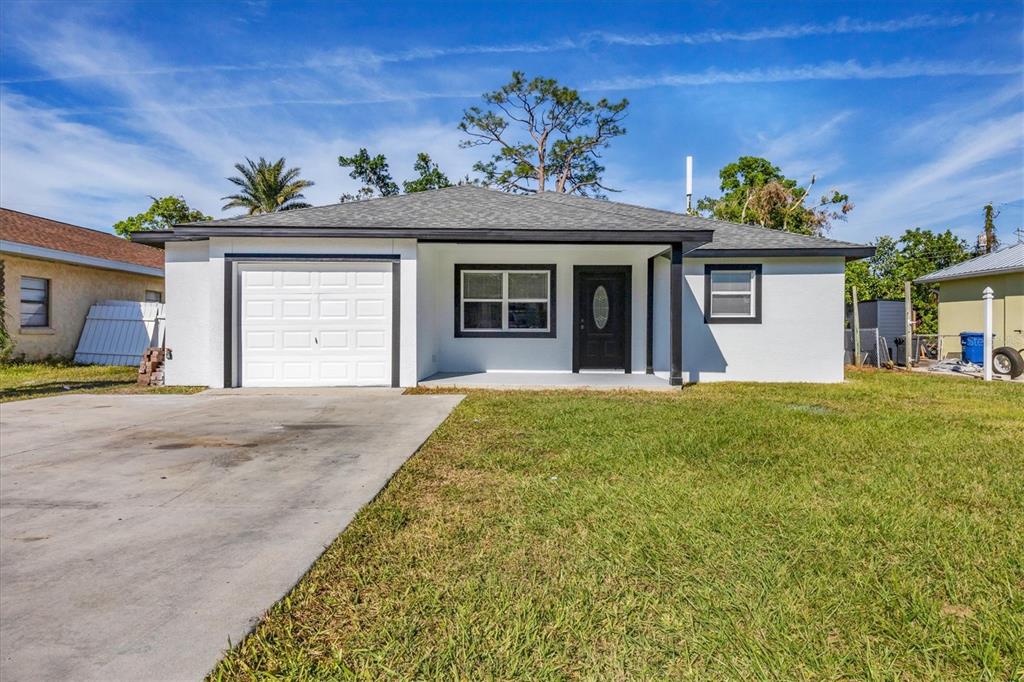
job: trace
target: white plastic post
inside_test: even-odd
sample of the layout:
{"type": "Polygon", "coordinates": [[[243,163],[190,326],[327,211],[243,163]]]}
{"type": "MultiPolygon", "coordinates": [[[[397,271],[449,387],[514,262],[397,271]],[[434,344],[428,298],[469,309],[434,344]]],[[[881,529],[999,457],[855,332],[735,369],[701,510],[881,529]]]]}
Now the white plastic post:
{"type": "Polygon", "coordinates": [[[992,351],[993,331],[992,310],[994,293],[991,287],[987,287],[983,290],[984,310],[984,316],[983,377],[985,381],[992,381],[992,351]]]}
{"type": "Polygon", "coordinates": [[[686,209],[688,213],[692,208],[692,196],[693,192],[692,185],[692,171],[693,157],[688,155],[686,158],[686,209]]]}

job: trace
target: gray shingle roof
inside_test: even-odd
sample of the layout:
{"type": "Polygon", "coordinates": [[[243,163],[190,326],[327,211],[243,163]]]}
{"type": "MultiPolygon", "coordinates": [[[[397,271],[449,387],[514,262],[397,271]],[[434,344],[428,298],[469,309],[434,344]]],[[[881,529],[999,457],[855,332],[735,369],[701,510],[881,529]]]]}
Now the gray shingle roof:
{"type": "Polygon", "coordinates": [[[926,275],[917,279],[917,283],[927,283],[972,277],[990,274],[1000,274],[1018,272],[1024,272],[1024,243],[1019,243],[1007,248],[966,261],[926,275]]]}
{"type": "Polygon", "coordinates": [[[740,250],[811,249],[871,249],[860,244],[819,237],[797,234],[748,225],[688,215],[616,202],[591,199],[574,195],[549,192],[535,196],[544,201],[566,204],[580,204],[591,201],[595,210],[602,210],[637,219],[661,220],[690,229],[714,229],[713,241],[696,249],[705,252],[740,250]]]}
{"type": "Polygon", "coordinates": [[[213,229],[221,227],[289,227],[378,228],[471,230],[484,229],[521,230],[555,229],[560,230],[626,230],[633,229],[678,231],[683,230],[707,230],[706,226],[680,225],[664,216],[652,216],[639,219],[628,219],[611,212],[594,210],[586,205],[541,203],[526,195],[518,195],[471,185],[464,185],[403,195],[264,214],[223,219],[188,225],[213,229]]]}
{"type": "MultiPolygon", "coordinates": [[[[657,242],[661,235],[701,242],[712,239],[696,250],[701,255],[734,255],[744,252],[783,255],[840,255],[852,258],[872,255],[873,247],[818,237],[812,237],[616,202],[551,192],[534,195],[520,195],[469,185],[397,196],[251,216],[243,216],[175,226],[174,237],[193,238],[260,231],[280,236],[293,230],[330,230],[332,236],[343,236],[350,231],[356,236],[396,236],[441,239],[491,233],[491,242],[547,233],[546,241],[573,240],[577,234],[599,242],[602,233],[657,242]]],[[[169,239],[166,233],[136,233],[137,240],[161,243],[169,239]]]]}

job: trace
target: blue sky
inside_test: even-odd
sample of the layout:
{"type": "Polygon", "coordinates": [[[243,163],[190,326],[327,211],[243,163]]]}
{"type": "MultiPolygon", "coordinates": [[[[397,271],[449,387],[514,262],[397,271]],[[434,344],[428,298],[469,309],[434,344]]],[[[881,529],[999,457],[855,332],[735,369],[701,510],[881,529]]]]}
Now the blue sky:
{"type": "Polygon", "coordinates": [[[980,229],[982,204],[993,201],[1002,212],[996,222],[1004,241],[1024,224],[1024,3],[1009,3],[584,3],[247,3],[11,2],[0,3],[0,203],[8,207],[102,229],[148,206],[147,195],[181,194],[193,205],[219,217],[233,164],[246,156],[285,157],[317,185],[306,193],[314,204],[330,203],[357,186],[335,160],[364,146],[388,156],[396,179],[408,178],[416,151],[427,151],[452,178],[464,176],[483,151],[458,149],[460,112],[506,81],[512,69],[557,78],[593,99],[629,97],[628,135],[615,141],[605,156],[607,183],[623,191],[612,198],[667,209],[683,209],[685,154],[695,156],[695,195],[718,195],[718,168],[743,154],[766,156],[803,184],[816,174],[820,191],[835,187],[849,193],[856,206],[848,222],[835,225],[833,237],[860,241],[918,226],[953,230],[972,242],[980,229]]]}

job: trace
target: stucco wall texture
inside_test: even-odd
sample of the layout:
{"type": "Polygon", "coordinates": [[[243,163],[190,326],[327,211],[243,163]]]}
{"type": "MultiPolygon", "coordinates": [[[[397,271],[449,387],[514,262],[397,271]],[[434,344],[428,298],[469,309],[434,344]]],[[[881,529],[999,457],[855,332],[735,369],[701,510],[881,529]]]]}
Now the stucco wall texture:
{"type": "Polygon", "coordinates": [[[961,351],[958,335],[962,331],[982,332],[984,324],[984,312],[982,292],[986,286],[994,290],[993,309],[993,331],[995,335],[994,347],[1011,346],[1017,349],[1024,348],[1024,273],[997,274],[939,282],[939,333],[943,338],[943,357],[960,357],[961,351]]]}
{"type": "Polygon", "coordinates": [[[158,277],[3,254],[0,258],[4,264],[5,323],[15,343],[14,357],[29,360],[38,360],[50,357],[73,357],[90,306],[99,300],[128,300],[143,301],[147,290],[164,292],[164,279],[158,277]],[[22,276],[45,278],[50,280],[49,328],[23,328],[20,324],[20,285],[22,276]]]}

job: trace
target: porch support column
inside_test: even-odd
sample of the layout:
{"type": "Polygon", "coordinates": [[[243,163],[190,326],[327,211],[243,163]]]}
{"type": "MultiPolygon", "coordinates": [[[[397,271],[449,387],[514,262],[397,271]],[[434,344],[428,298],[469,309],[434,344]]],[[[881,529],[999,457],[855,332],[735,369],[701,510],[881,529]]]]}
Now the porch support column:
{"type": "Polygon", "coordinates": [[[646,374],[654,374],[653,361],[654,329],[654,275],[655,261],[658,256],[651,256],[647,261],[646,284],[647,282],[646,341],[646,374]]]}
{"type": "Polygon", "coordinates": [[[671,247],[670,286],[670,385],[677,386],[682,386],[682,317],[683,293],[683,252],[682,243],[673,243],[671,247]]]}

